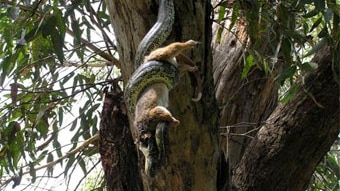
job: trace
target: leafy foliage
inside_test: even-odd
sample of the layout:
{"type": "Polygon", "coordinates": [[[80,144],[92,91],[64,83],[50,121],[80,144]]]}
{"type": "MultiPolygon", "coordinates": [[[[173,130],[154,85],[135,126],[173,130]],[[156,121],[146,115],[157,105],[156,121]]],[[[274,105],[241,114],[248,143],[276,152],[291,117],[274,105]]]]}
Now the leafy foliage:
{"type": "Polygon", "coordinates": [[[309,191],[318,190],[328,190],[332,191],[339,190],[340,188],[340,169],[339,165],[340,155],[340,143],[339,145],[340,138],[338,138],[337,142],[333,145],[331,149],[324,158],[321,162],[316,169],[315,173],[314,173],[308,189],[309,191]]]}
{"type": "Polygon", "coordinates": [[[0,166],[1,188],[5,188],[12,182],[13,187],[19,185],[24,174],[30,174],[32,184],[42,177],[39,169],[47,169],[47,176],[52,178],[55,174],[54,166],[59,163],[63,169],[64,176],[71,178],[75,166],[80,166],[85,177],[91,167],[84,162],[97,153],[97,147],[88,147],[80,149],[73,153],[84,141],[94,136],[98,131],[99,118],[98,111],[102,97],[101,89],[110,82],[110,75],[113,67],[99,70],[92,67],[112,65],[116,61],[114,57],[114,44],[109,37],[112,33],[105,5],[103,1],[41,1],[0,1],[0,68],[0,84],[1,88],[0,99],[1,106],[0,111],[0,166]]]}
{"type": "MultiPolygon", "coordinates": [[[[340,2],[335,0],[324,1],[322,0],[305,0],[301,1],[278,1],[274,7],[271,2],[265,1],[238,1],[229,6],[228,1],[222,1],[218,4],[219,10],[216,22],[220,24],[229,20],[228,30],[232,31],[239,18],[245,19],[247,23],[248,34],[250,39],[250,44],[246,45],[249,55],[244,59],[245,66],[242,74],[242,78],[246,77],[251,67],[256,66],[260,68],[267,74],[273,75],[279,85],[286,85],[291,86],[297,77],[306,72],[313,70],[318,67],[314,63],[310,63],[310,59],[317,51],[326,46],[331,46],[334,63],[336,63],[335,70],[339,68],[340,61],[338,51],[340,50],[339,45],[340,34],[338,25],[340,13],[339,8],[340,2]],[[266,51],[263,51],[264,47],[261,47],[264,41],[271,42],[269,47],[265,47],[266,51]],[[273,71],[279,64],[282,68],[282,72],[277,73],[273,71]],[[259,48],[263,52],[267,52],[265,55],[258,53],[259,48]]],[[[223,27],[218,30],[217,41],[221,38],[223,27]]],[[[335,71],[334,78],[339,84],[339,76],[335,71]]]]}

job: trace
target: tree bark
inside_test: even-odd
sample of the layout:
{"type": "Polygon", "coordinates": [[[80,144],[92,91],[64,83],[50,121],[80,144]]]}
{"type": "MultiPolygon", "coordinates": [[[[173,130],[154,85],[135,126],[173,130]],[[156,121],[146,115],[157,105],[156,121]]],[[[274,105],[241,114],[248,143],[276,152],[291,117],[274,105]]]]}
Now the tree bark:
{"type": "Polygon", "coordinates": [[[118,85],[118,80],[113,82],[113,90],[105,92],[105,96],[103,108],[101,115],[99,149],[102,164],[105,175],[107,190],[124,191],[128,191],[132,190],[137,191],[143,190],[141,179],[138,169],[137,160],[137,153],[134,146],[129,128],[129,124],[126,112],[125,106],[122,104],[123,94],[118,85]]]}
{"type": "MultiPolygon", "coordinates": [[[[201,101],[197,102],[191,101],[191,98],[196,95],[195,88],[196,84],[191,75],[186,74],[182,76],[179,85],[170,92],[170,101],[169,106],[174,116],[181,122],[180,126],[169,130],[169,143],[170,153],[167,162],[153,180],[144,174],[143,155],[139,152],[139,168],[142,175],[144,190],[215,190],[216,184],[216,166],[218,155],[218,136],[217,119],[218,117],[213,85],[210,45],[211,39],[210,6],[209,2],[202,0],[197,1],[175,0],[175,23],[172,33],[165,44],[176,41],[185,41],[191,39],[202,42],[200,46],[192,50],[183,53],[189,57],[196,63],[199,68],[203,81],[204,92],[201,101]]],[[[114,0],[107,0],[108,7],[112,23],[118,43],[118,51],[122,65],[121,69],[123,78],[126,83],[133,71],[133,65],[134,55],[139,42],[156,20],[158,8],[154,1],[114,0]]],[[[136,130],[130,125],[132,135],[136,135],[136,130]]]]}
{"type": "Polygon", "coordinates": [[[330,52],[329,48],[325,48],[316,55],[313,62],[318,63],[319,67],[317,71],[307,74],[299,84],[300,88],[292,100],[285,104],[278,106],[248,146],[242,159],[236,170],[233,180],[234,186],[239,190],[303,190],[307,187],[312,174],[317,165],[333,143],[339,133],[339,103],[338,99],[339,87],[334,80],[333,75],[330,52]]]}
{"type": "MultiPolygon", "coordinates": [[[[252,68],[245,79],[241,78],[244,60],[247,55],[244,47],[250,46],[247,28],[246,21],[241,18],[237,22],[232,32],[228,31],[228,22],[221,25],[214,23],[212,27],[214,36],[212,41],[213,53],[213,72],[217,103],[220,109],[220,132],[221,136],[220,141],[221,149],[225,157],[220,159],[225,161],[226,168],[218,167],[219,172],[226,175],[218,177],[219,184],[218,189],[223,190],[227,189],[231,191],[231,179],[234,169],[241,159],[247,146],[261,125],[268,117],[275,108],[277,104],[279,87],[272,77],[265,74],[265,72],[256,67],[252,68]],[[220,41],[218,41],[218,30],[224,27],[220,41]]],[[[265,45],[256,50],[265,55],[271,53],[265,45]]],[[[279,71],[279,65],[274,69],[279,71]]]]}

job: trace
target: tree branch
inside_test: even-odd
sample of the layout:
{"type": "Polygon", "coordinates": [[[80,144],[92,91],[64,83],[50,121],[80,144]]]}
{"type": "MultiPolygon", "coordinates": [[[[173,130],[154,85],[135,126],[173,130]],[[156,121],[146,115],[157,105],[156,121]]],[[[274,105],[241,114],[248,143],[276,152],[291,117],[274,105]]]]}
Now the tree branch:
{"type": "MultiPolygon", "coordinates": [[[[91,50],[96,54],[100,56],[106,60],[111,62],[112,64],[118,66],[116,67],[120,68],[120,62],[112,56],[111,55],[106,53],[95,46],[90,42],[82,38],[81,37],[81,42],[87,47],[91,50]]],[[[72,30],[71,30],[67,28],[66,31],[67,33],[73,37],[75,37],[75,35],[72,30]]]]}

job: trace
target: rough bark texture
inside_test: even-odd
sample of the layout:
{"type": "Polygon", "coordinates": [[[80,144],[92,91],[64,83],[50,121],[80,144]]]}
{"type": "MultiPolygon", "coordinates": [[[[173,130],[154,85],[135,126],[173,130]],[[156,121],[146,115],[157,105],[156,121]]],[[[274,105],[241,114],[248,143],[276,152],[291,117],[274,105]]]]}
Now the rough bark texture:
{"type": "MultiPolygon", "coordinates": [[[[223,30],[221,40],[218,42],[217,32],[220,27],[228,27],[227,23],[221,26],[216,24],[213,25],[213,55],[214,79],[217,103],[220,109],[220,118],[221,148],[226,159],[220,158],[226,161],[226,168],[219,167],[219,171],[225,171],[221,174],[226,174],[226,176],[219,176],[220,185],[218,186],[219,190],[231,189],[231,181],[232,171],[239,162],[244,153],[244,149],[256,132],[259,127],[268,117],[274,109],[277,103],[277,94],[279,86],[275,82],[272,77],[268,76],[258,68],[255,67],[251,69],[248,75],[245,79],[241,78],[243,67],[244,59],[246,55],[244,48],[248,43],[247,26],[244,20],[240,19],[237,23],[233,34],[226,29],[223,30]]],[[[265,47],[257,50],[265,55],[269,50],[265,47]]]]}
{"type": "Polygon", "coordinates": [[[132,191],[130,190],[138,191],[143,189],[141,178],[138,172],[137,157],[137,153],[134,146],[129,128],[129,124],[124,105],[122,105],[122,92],[120,91],[117,81],[113,83],[114,87],[112,91],[106,92],[103,108],[101,115],[100,133],[99,150],[101,157],[102,165],[105,173],[105,177],[107,185],[107,190],[124,191],[132,191]]]}
{"type": "MultiPolygon", "coordinates": [[[[216,182],[216,166],[218,155],[217,109],[214,100],[214,94],[210,48],[211,30],[211,23],[209,22],[210,6],[208,2],[203,0],[197,1],[175,0],[175,24],[171,35],[167,43],[177,41],[185,41],[191,39],[202,42],[200,46],[192,50],[183,53],[190,57],[198,66],[203,79],[204,90],[202,100],[196,103],[191,101],[192,97],[198,93],[194,91],[196,84],[191,75],[187,74],[181,77],[179,85],[170,92],[170,109],[175,117],[180,120],[181,124],[177,128],[170,129],[169,133],[170,145],[170,154],[167,163],[153,180],[144,175],[143,154],[139,155],[139,168],[143,178],[144,190],[215,190],[216,182]]],[[[114,0],[107,0],[108,8],[110,13],[111,19],[118,43],[118,50],[122,64],[122,73],[125,83],[133,71],[133,63],[135,51],[141,39],[151,27],[155,21],[157,16],[158,6],[154,1],[114,0]]],[[[136,129],[131,128],[133,135],[136,129]]]]}
{"type": "Polygon", "coordinates": [[[316,166],[333,143],[339,133],[339,103],[338,99],[339,87],[334,81],[330,54],[330,50],[327,48],[319,52],[313,61],[319,64],[318,70],[312,73],[306,75],[300,84],[300,88],[293,99],[287,104],[278,106],[251,142],[246,150],[233,178],[234,186],[239,190],[303,190],[305,189],[316,166]]]}

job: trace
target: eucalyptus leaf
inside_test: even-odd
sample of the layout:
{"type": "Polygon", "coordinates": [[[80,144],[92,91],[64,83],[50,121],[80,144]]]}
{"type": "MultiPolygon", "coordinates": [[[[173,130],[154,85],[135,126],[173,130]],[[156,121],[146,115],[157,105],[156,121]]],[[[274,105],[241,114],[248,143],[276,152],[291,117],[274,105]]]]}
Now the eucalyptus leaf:
{"type": "Polygon", "coordinates": [[[306,57],[307,57],[314,54],[322,48],[327,45],[327,40],[326,38],[322,38],[310,51],[303,56],[306,57]]]}
{"type": "Polygon", "coordinates": [[[221,40],[221,36],[224,29],[223,23],[222,22],[226,11],[226,7],[222,6],[220,6],[219,9],[218,18],[217,22],[220,26],[217,33],[217,42],[220,42],[221,40]]]}
{"type": "Polygon", "coordinates": [[[282,103],[286,103],[290,100],[292,99],[292,98],[295,94],[299,88],[299,85],[296,84],[292,86],[281,100],[282,103]]]}
{"type": "Polygon", "coordinates": [[[77,156],[77,161],[82,170],[85,175],[88,174],[85,161],[83,159],[80,155],[78,158],[77,156]]]}
{"type": "Polygon", "coordinates": [[[275,81],[276,81],[282,85],[287,78],[289,78],[293,77],[293,76],[295,73],[297,69],[298,68],[294,65],[292,65],[288,67],[283,70],[275,79],[275,81]]]}
{"type": "Polygon", "coordinates": [[[248,73],[249,72],[251,67],[255,64],[254,62],[254,58],[253,56],[249,54],[244,60],[244,64],[245,62],[243,69],[241,77],[241,79],[245,79],[247,77],[248,73]]]}
{"type": "Polygon", "coordinates": [[[71,155],[68,159],[68,160],[65,167],[64,174],[65,178],[68,174],[68,172],[73,165],[74,165],[76,161],[74,155],[71,155]]]}

